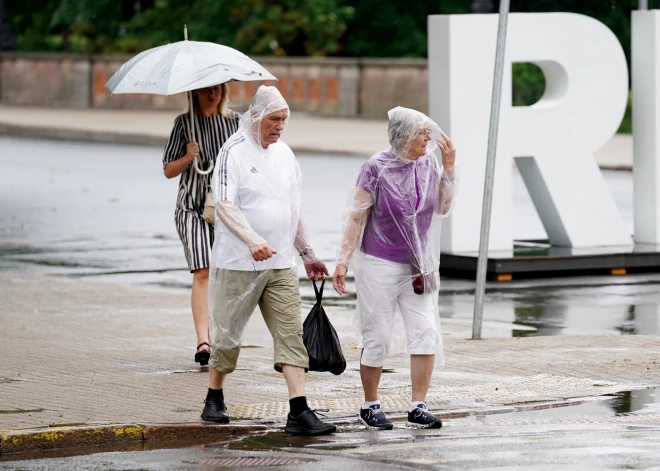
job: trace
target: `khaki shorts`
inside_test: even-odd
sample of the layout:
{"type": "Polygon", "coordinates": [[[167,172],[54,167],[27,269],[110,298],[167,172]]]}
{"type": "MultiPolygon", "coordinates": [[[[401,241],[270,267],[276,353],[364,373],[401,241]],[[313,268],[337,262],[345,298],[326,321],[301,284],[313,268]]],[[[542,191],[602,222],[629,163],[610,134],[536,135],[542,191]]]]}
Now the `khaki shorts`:
{"type": "Polygon", "coordinates": [[[302,338],[303,333],[298,275],[294,269],[272,269],[263,271],[248,271],[220,270],[217,284],[209,283],[212,310],[212,323],[226,328],[219,328],[215,334],[210,362],[211,367],[222,373],[230,373],[235,370],[241,346],[227,349],[227,345],[235,345],[242,336],[245,325],[258,305],[274,341],[274,369],[280,373],[284,364],[304,368],[309,368],[309,360],[302,338]]]}

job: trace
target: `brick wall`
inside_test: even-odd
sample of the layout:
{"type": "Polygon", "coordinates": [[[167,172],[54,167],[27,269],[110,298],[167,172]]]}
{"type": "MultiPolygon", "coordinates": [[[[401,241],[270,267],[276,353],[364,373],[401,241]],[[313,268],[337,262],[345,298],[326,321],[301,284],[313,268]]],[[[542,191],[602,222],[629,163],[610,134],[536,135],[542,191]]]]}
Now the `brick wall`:
{"type": "MultiPolygon", "coordinates": [[[[384,59],[290,58],[256,57],[259,62],[278,78],[278,82],[262,82],[278,87],[292,109],[327,116],[376,118],[385,120],[387,110],[398,105],[411,107],[427,112],[428,78],[426,60],[384,59]]],[[[0,53],[0,103],[16,105],[142,109],[183,109],[186,105],[185,93],[168,97],[146,94],[128,95],[111,95],[104,85],[112,75],[131,56],[98,56],[28,53],[0,53]]],[[[237,110],[245,109],[261,82],[235,82],[230,84],[231,101],[237,110]]]]}

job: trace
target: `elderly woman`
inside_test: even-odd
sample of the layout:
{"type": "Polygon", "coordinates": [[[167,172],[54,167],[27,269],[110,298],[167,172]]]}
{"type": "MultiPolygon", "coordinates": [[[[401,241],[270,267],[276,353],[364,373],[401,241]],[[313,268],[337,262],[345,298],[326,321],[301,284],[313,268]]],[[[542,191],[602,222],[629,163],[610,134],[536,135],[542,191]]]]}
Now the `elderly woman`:
{"type": "Polygon", "coordinates": [[[456,188],[455,149],[450,139],[423,112],[397,107],[389,112],[388,135],[391,149],[373,155],[362,167],[348,205],[344,224],[343,237],[333,278],[334,289],[341,295],[346,293],[345,278],[352,258],[357,294],[358,338],[362,350],[360,370],[365,400],[359,414],[359,421],[371,429],[392,429],[392,425],[381,410],[378,394],[378,387],[384,362],[390,350],[397,306],[405,326],[407,350],[411,357],[412,400],[408,415],[408,425],[417,428],[439,428],[443,424],[426,409],[425,400],[437,355],[443,364],[438,308],[439,274],[439,220],[450,213],[456,188]],[[442,153],[442,166],[434,153],[436,142],[442,153]],[[433,142],[432,137],[435,132],[438,138],[433,142]]]}
{"type": "Polygon", "coordinates": [[[229,96],[229,88],[226,83],[193,91],[194,125],[198,142],[190,142],[190,117],[189,110],[175,119],[174,126],[164,152],[163,163],[165,176],[169,179],[181,175],[175,212],[175,223],[184,251],[188,267],[193,276],[191,304],[198,344],[194,360],[202,365],[207,365],[210,357],[208,296],[209,258],[214,238],[214,226],[202,218],[206,198],[210,183],[211,174],[203,175],[197,172],[191,164],[196,156],[202,169],[212,168],[221,148],[227,139],[238,130],[241,115],[228,108],[229,96]]]}

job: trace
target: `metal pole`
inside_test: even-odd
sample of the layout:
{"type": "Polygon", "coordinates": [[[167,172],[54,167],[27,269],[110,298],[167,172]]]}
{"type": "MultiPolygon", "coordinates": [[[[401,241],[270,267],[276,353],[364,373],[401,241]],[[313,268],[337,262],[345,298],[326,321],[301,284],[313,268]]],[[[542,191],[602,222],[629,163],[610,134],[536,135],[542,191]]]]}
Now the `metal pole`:
{"type": "MultiPolygon", "coordinates": [[[[192,91],[189,91],[188,93],[190,113],[191,131],[190,138],[191,142],[195,141],[194,117],[193,114],[193,100],[192,91]]],[[[184,40],[188,42],[188,38],[187,25],[184,24],[184,40]]]]}
{"type": "Polygon", "coordinates": [[[648,10],[649,8],[648,0],[638,0],[638,10],[648,10]]]}
{"type": "Polygon", "coordinates": [[[499,121],[503,80],[504,60],[506,41],[507,24],[509,9],[509,0],[501,0],[500,5],[493,86],[490,122],[484,190],[479,255],[478,260],[472,335],[472,339],[480,339],[481,336],[488,253],[489,236],[496,156],[499,121]]]}

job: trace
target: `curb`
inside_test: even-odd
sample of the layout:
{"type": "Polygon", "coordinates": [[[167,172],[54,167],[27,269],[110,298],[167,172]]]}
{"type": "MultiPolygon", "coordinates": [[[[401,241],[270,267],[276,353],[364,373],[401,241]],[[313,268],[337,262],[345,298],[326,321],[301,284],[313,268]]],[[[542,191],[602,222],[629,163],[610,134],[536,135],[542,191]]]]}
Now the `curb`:
{"type": "MultiPolygon", "coordinates": [[[[15,137],[76,141],[117,144],[155,146],[164,147],[169,139],[163,136],[135,133],[121,133],[109,131],[97,131],[66,128],[27,126],[4,123],[0,123],[0,135],[5,135],[15,137]]],[[[294,153],[302,153],[321,154],[334,156],[343,155],[366,157],[366,153],[348,149],[328,149],[316,147],[290,145],[294,153]]]]}
{"type": "MultiPolygon", "coordinates": [[[[193,437],[197,440],[225,439],[231,436],[280,428],[281,424],[239,424],[227,425],[200,423],[179,423],[177,424],[121,424],[90,426],[66,426],[8,431],[0,431],[0,455],[12,454],[48,450],[58,450],[93,446],[148,442],[155,443],[172,442],[193,437]]],[[[570,399],[506,405],[473,409],[440,410],[434,411],[434,415],[443,420],[558,408],[578,405],[593,398],[576,398],[570,399]]],[[[356,425],[356,418],[344,417],[329,418],[331,423],[341,426],[356,425]]],[[[388,414],[389,419],[395,422],[407,421],[407,413],[388,414]]]]}
{"type": "Polygon", "coordinates": [[[123,133],[62,128],[27,126],[3,123],[0,123],[0,135],[7,135],[15,137],[30,137],[44,139],[48,139],[91,142],[136,145],[164,146],[167,142],[167,138],[162,136],[143,134],[133,134],[123,133]]]}
{"type": "Polygon", "coordinates": [[[214,439],[225,438],[229,436],[257,431],[266,431],[268,427],[261,425],[228,425],[193,423],[181,424],[122,424],[91,426],[68,426],[6,431],[0,432],[0,455],[20,453],[35,451],[118,444],[147,441],[169,441],[193,437],[197,439],[214,439]]]}

